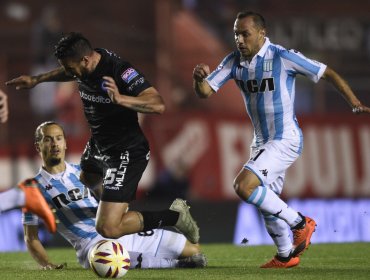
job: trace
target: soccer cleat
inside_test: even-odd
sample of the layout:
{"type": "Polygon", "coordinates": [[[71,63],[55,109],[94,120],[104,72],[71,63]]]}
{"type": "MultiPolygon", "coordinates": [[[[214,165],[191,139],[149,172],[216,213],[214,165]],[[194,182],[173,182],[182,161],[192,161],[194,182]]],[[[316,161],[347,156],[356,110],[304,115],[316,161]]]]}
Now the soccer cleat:
{"type": "Polygon", "coordinates": [[[207,260],[206,256],[202,253],[200,253],[189,257],[183,258],[178,260],[177,267],[180,268],[202,268],[206,267],[208,263],[207,260]]]}
{"type": "Polygon", "coordinates": [[[18,184],[18,187],[24,192],[25,196],[25,206],[23,207],[23,211],[26,212],[28,211],[33,213],[42,218],[46,226],[51,233],[56,233],[56,223],[55,218],[52,212],[40,191],[37,185],[37,181],[33,179],[28,179],[18,184]]]}
{"type": "Polygon", "coordinates": [[[299,213],[300,216],[304,219],[304,223],[303,227],[292,229],[293,233],[293,249],[294,247],[292,254],[293,257],[297,257],[303,254],[303,252],[307,249],[310,244],[310,240],[313,233],[315,231],[316,223],[312,218],[306,217],[299,213]]]}
{"type": "Polygon", "coordinates": [[[186,201],[178,198],[174,200],[169,209],[173,211],[179,212],[179,216],[178,220],[175,225],[175,228],[179,230],[182,234],[184,234],[187,239],[194,244],[198,243],[199,241],[199,228],[194,220],[191,215],[189,209],[190,208],[186,203],[186,201]]]}
{"type": "Polygon", "coordinates": [[[275,255],[273,259],[263,265],[260,266],[260,268],[290,268],[296,266],[300,263],[300,261],[299,257],[288,257],[286,258],[275,255]]]}

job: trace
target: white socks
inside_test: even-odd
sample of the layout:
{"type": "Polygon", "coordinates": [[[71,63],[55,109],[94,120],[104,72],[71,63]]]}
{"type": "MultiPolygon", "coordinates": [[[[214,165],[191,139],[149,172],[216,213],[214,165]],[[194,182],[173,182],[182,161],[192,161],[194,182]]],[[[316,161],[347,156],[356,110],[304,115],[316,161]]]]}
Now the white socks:
{"type": "Polygon", "coordinates": [[[264,186],[258,186],[250,196],[246,202],[254,205],[260,210],[265,213],[272,215],[285,221],[291,228],[298,224],[302,219],[296,211],[292,209],[277,195],[269,188],[264,186]]]}
{"type": "Polygon", "coordinates": [[[289,228],[287,224],[284,220],[277,218],[269,214],[262,212],[261,213],[264,220],[267,231],[273,240],[275,244],[277,247],[277,252],[279,256],[284,257],[289,257],[290,254],[292,249],[292,244],[290,236],[290,232],[289,228]]]}

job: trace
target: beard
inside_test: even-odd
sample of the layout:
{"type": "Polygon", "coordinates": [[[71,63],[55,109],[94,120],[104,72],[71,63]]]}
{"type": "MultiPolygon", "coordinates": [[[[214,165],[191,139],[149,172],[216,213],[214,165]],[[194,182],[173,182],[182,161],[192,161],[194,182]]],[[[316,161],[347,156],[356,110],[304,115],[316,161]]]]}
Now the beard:
{"type": "Polygon", "coordinates": [[[48,160],[48,165],[53,166],[59,165],[61,162],[61,158],[52,158],[48,160]]]}

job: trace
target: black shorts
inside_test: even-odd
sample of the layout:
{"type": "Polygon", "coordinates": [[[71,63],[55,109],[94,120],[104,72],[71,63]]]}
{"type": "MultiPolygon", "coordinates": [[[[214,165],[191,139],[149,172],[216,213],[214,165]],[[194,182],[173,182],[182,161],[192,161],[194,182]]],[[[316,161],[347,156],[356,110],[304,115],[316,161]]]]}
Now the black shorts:
{"type": "Polygon", "coordinates": [[[90,139],[81,158],[81,168],[83,172],[100,174],[104,178],[103,183],[103,191],[101,199],[102,201],[111,202],[130,202],[136,198],[136,193],[138,184],[147,165],[148,164],[150,151],[147,142],[128,150],[111,150],[102,154],[92,139],[90,139]]]}

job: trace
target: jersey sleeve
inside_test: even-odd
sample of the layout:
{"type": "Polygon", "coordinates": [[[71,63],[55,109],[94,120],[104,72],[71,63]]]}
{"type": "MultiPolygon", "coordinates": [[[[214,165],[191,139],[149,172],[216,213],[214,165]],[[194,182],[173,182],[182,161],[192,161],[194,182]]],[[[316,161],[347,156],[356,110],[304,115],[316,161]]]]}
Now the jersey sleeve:
{"type": "Polygon", "coordinates": [[[206,80],[212,89],[217,92],[221,86],[223,86],[228,80],[232,78],[232,69],[236,58],[235,53],[231,53],[223,59],[223,60],[218,66],[206,79],[206,80]]]}
{"type": "Polygon", "coordinates": [[[327,66],[320,62],[310,59],[306,57],[301,53],[295,50],[289,50],[284,49],[280,53],[282,60],[283,58],[283,63],[286,70],[294,74],[301,74],[305,76],[314,82],[317,83],[325,72],[327,66]]]}
{"type": "Polygon", "coordinates": [[[129,63],[126,62],[120,66],[116,72],[115,79],[120,90],[121,94],[126,94],[132,96],[137,96],[143,91],[148,88],[153,86],[146,80],[143,74],[129,63]]]}
{"type": "Polygon", "coordinates": [[[35,215],[30,212],[23,212],[22,215],[22,224],[25,225],[38,225],[39,223],[39,218],[35,215]]]}

